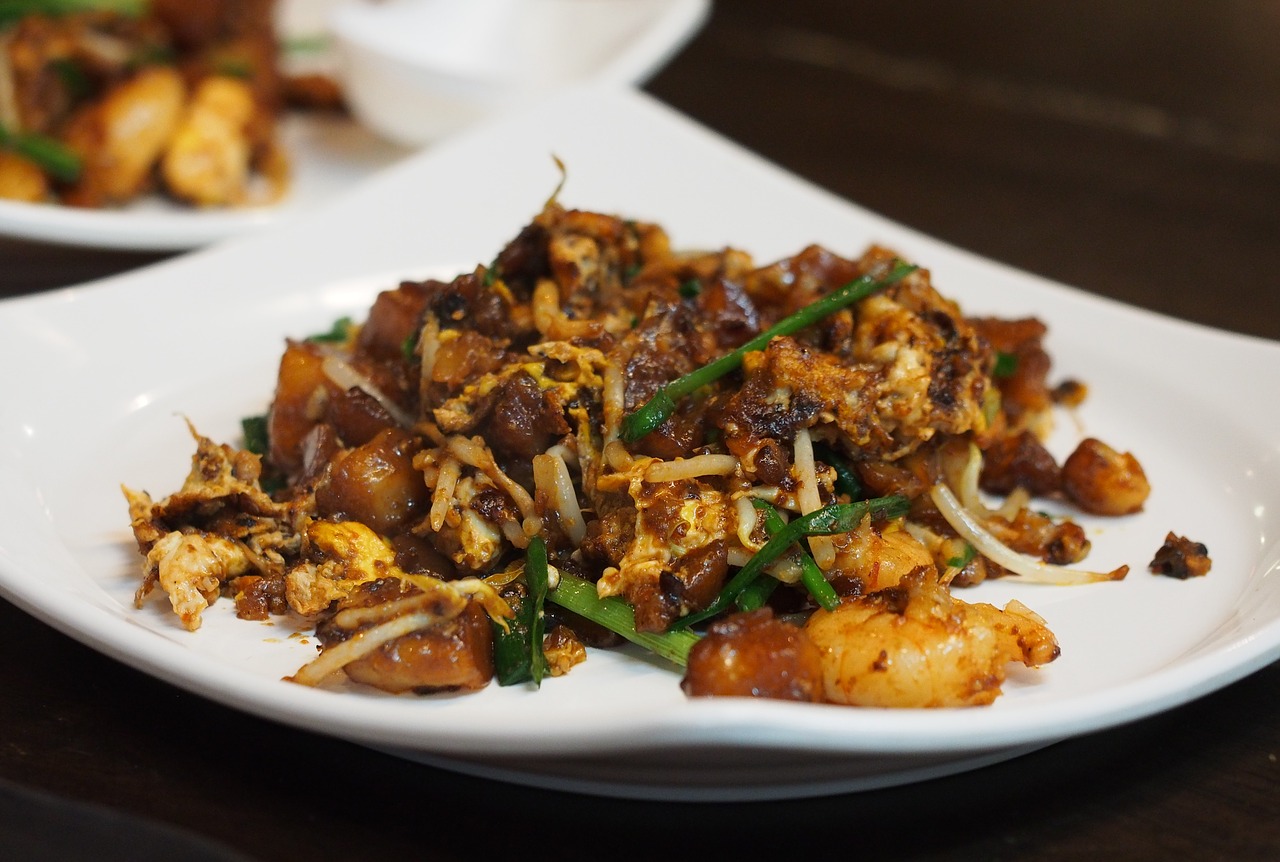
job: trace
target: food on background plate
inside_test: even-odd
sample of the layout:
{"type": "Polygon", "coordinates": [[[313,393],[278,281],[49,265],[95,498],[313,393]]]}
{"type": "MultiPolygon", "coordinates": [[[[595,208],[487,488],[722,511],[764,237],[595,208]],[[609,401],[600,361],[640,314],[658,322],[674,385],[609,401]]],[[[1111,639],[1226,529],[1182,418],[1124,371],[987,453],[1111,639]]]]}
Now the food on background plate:
{"type": "Polygon", "coordinates": [[[242,448],[199,435],[191,472],[179,491],[157,502],[143,491],[124,489],[144,570],[138,604],[159,586],[186,628],[196,630],[210,603],[228,596],[243,619],[290,614],[314,625],[321,652],[290,679],[313,686],[341,677],[391,692],[464,691],[558,677],[601,648],[632,641],[682,669],[688,695],[749,695],[862,706],[929,707],[989,704],[1000,695],[1009,664],[1039,667],[1057,658],[1060,647],[1048,623],[1019,600],[1000,607],[961,599],[962,588],[993,578],[1068,585],[1123,579],[1129,566],[1094,571],[1083,566],[1091,544],[1079,523],[1041,512],[1040,499],[1106,516],[1139,511],[1150,489],[1136,458],[1091,437],[1060,465],[1043,443],[1059,405],[1077,404],[1087,392],[1078,381],[1051,385],[1042,322],[967,316],[934,286],[929,272],[878,246],[849,259],[816,245],[764,266],[739,249],[678,252],[661,226],[561,206],[554,198],[493,260],[449,281],[406,281],[379,294],[362,323],[340,319],[332,331],[286,343],[268,413],[246,419],[242,448]]]}
{"type": "Polygon", "coordinates": [[[279,67],[280,48],[274,29],[274,0],[18,0],[0,9],[0,197],[36,203],[51,202],[86,208],[113,208],[154,192],[195,207],[232,207],[271,203],[287,192],[289,160],[278,138],[277,122],[296,91],[279,67]]]}

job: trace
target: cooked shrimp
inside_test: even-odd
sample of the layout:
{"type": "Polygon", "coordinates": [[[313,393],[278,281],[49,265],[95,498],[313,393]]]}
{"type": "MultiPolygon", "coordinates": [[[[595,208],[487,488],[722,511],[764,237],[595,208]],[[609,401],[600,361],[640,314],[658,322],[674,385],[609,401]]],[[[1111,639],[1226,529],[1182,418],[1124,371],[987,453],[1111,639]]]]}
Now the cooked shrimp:
{"type": "Polygon", "coordinates": [[[829,701],[847,705],[909,708],[986,705],[996,700],[1006,677],[1006,665],[1014,661],[1035,668],[1057,658],[1060,647],[1042,619],[1016,600],[1001,610],[989,604],[969,604],[952,597],[931,573],[909,577],[898,587],[847,600],[833,611],[817,611],[804,628],[823,653],[825,693],[829,701]]]}
{"type": "Polygon", "coordinates": [[[836,559],[831,574],[839,592],[869,593],[896,586],[911,572],[933,565],[934,561],[930,551],[908,532],[895,524],[875,524],[871,518],[865,518],[854,532],[835,537],[833,541],[836,552],[836,559]],[[855,589],[848,589],[844,583],[854,579],[860,582],[855,589]]]}
{"type": "Polygon", "coordinates": [[[185,110],[161,163],[162,176],[169,191],[178,197],[201,206],[213,206],[240,203],[246,197],[250,171],[251,148],[247,131],[255,111],[252,90],[243,82],[229,77],[211,77],[200,83],[185,110]]]}
{"type": "Polygon", "coordinates": [[[94,103],[71,118],[64,134],[64,141],[82,160],[83,167],[79,179],[66,193],[65,202],[77,206],[94,207],[123,202],[137,195],[151,181],[153,168],[171,137],[180,116],[185,96],[185,84],[176,69],[156,66],[147,68],[112,90],[103,100],[94,103]]]}

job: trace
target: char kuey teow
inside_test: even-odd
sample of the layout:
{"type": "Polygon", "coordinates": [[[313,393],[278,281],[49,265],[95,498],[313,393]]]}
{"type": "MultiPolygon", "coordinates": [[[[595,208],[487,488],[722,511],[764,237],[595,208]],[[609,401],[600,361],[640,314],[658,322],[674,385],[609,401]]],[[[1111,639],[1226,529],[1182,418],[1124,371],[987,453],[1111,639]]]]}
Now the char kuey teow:
{"type": "MultiPolygon", "coordinates": [[[[689,697],[743,695],[856,706],[923,707],[985,705],[999,697],[1010,664],[1039,667],[1057,658],[1061,647],[1047,622],[1019,600],[1001,607],[961,599],[963,589],[993,577],[1064,585],[1122,580],[1130,566],[1098,571],[1083,567],[1091,542],[1070,513],[1122,517],[1141,510],[1151,489],[1137,458],[1087,436],[1060,463],[1043,443],[1055,416],[1087,397],[1085,384],[1053,380],[1041,320],[968,316],[933,284],[929,271],[880,246],[849,258],[815,245],[763,266],[742,250],[678,252],[660,225],[561,207],[554,199],[490,261],[449,281],[406,281],[379,294],[361,322],[340,319],[330,331],[286,342],[268,411],[245,420],[242,445],[219,444],[192,430],[198,447],[183,487],[158,502],[143,491],[124,489],[144,570],[138,604],[159,588],[188,630],[220,596],[245,620],[290,614],[313,626],[319,654],[289,678],[308,687],[343,678],[390,692],[468,691],[496,684],[542,685],[601,650],[632,642],[670,661],[689,697]]],[[[1171,532],[1150,562],[1151,571],[1183,578],[1209,570],[1206,548],[1171,532]]]]}

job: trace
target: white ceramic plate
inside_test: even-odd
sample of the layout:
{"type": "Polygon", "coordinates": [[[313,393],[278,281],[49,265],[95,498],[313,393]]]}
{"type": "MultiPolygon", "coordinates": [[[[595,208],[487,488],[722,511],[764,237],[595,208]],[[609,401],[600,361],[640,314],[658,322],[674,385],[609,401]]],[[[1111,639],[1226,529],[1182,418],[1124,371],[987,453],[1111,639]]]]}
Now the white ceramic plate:
{"type": "Polygon", "coordinates": [[[385,0],[379,3],[351,0],[337,4],[330,19],[343,81],[353,113],[367,125],[393,141],[413,146],[429,144],[478,121],[569,86],[585,84],[637,85],[647,79],[691,38],[709,14],[710,0],[385,0]]]}
{"type": "MultiPolygon", "coordinates": [[[[290,113],[280,124],[281,140],[290,157],[292,175],[288,195],[278,203],[258,207],[199,210],[156,195],[148,195],[121,208],[88,210],[49,204],[38,205],[0,199],[0,235],[66,245],[144,251],[184,250],[204,246],[233,236],[275,225],[314,208],[408,154],[410,149],[391,143],[349,118],[322,114],[290,113]]],[[[289,73],[318,72],[335,76],[339,73],[324,22],[335,0],[280,0],[277,6],[277,31],[287,43],[306,47],[285,51],[280,61],[289,73]]]]}
{"type": "Polygon", "coordinates": [[[296,113],[286,117],[281,124],[281,140],[290,155],[292,175],[287,196],[273,205],[230,209],[195,209],[156,195],[149,195],[118,209],[81,209],[54,204],[37,204],[0,200],[0,235],[77,246],[139,250],[186,250],[270,226],[311,210],[407,154],[409,150],[385,141],[346,117],[296,113]]]}
{"type": "Polygon", "coordinates": [[[1280,657],[1280,431],[1280,346],[1173,321],[1089,296],[967,254],[835,198],[737,149],[638,93],[582,90],[447,141],[371,179],[330,206],[274,229],[96,284],[0,304],[0,366],[9,370],[0,427],[0,590],[14,601],[72,636],[167,681],[254,714],[478,774],[617,795],[725,799],[782,797],[882,786],[971,767],[1071,736],[1142,718],[1221,687],[1280,657]],[[183,630],[161,600],[132,606],[138,571],[119,483],[165,494],[178,487],[193,449],[181,416],[215,439],[234,440],[240,417],[266,407],[284,338],[322,330],[339,314],[362,314],[377,289],[393,286],[397,277],[452,274],[487,260],[534,215],[559,181],[552,153],[569,167],[562,202],[662,222],[680,247],[736,245],[765,262],[817,242],[851,255],[879,241],[928,266],[941,289],[971,313],[1039,316],[1050,324],[1056,376],[1086,380],[1092,395],[1075,420],[1064,417],[1052,445],[1061,456],[1085,432],[1139,454],[1154,484],[1146,512],[1124,520],[1089,522],[1095,567],[1133,566],[1128,580],[1068,589],[994,581],[970,591],[965,598],[1003,603],[1014,596],[1044,615],[1062,643],[1062,658],[1040,672],[1015,673],[995,706],[968,710],[884,711],[734,699],[686,700],[674,673],[633,653],[602,653],[538,691],[494,686],[470,696],[396,697],[363,691],[311,690],[280,681],[315,653],[285,625],[238,621],[221,601],[194,635],[183,630]],[[1184,582],[1150,575],[1145,566],[1170,529],[1207,544],[1214,560],[1209,576],[1184,582]]]}

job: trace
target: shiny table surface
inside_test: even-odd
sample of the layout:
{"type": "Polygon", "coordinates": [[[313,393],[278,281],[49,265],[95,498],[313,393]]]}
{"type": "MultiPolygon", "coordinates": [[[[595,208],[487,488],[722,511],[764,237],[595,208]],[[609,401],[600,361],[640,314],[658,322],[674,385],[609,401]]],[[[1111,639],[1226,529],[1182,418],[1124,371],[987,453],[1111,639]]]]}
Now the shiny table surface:
{"type": "MultiPolygon", "coordinates": [[[[630,802],[535,790],[447,773],[244,715],[134,672],[0,602],[0,792],[0,858],[468,859],[472,858],[677,859],[850,854],[862,859],[1280,859],[1280,664],[1164,715],[1057,745],[981,770],[899,788],[801,801],[725,804],[630,802]]],[[[645,89],[688,115],[841,196],[970,250],[1102,295],[1212,326],[1276,340],[1280,332],[1280,8],[1257,2],[978,2],[968,3],[721,0],[707,26],[645,89]]],[[[51,289],[146,265],[163,255],[78,249],[0,239],[0,297],[51,289]]]]}

